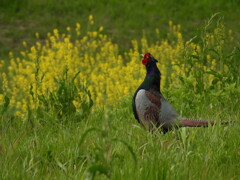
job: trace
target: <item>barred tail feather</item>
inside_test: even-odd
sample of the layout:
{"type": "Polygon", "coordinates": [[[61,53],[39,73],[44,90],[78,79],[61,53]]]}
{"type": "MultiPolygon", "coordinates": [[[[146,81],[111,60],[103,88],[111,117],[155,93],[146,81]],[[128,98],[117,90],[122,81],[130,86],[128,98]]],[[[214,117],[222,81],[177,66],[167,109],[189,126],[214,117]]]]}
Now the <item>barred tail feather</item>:
{"type": "MultiPolygon", "coordinates": [[[[182,127],[208,127],[209,123],[211,125],[215,125],[216,123],[216,121],[198,120],[200,119],[182,119],[181,121],[180,119],[179,126],[182,127]]],[[[237,121],[221,121],[220,124],[229,124],[234,123],[237,121]]]]}

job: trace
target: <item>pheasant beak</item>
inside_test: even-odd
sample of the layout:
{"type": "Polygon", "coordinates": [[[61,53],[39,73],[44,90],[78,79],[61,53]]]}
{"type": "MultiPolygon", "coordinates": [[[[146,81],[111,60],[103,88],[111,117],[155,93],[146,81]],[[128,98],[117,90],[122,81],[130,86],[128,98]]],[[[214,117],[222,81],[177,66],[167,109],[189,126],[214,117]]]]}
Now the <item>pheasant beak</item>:
{"type": "Polygon", "coordinates": [[[144,58],[144,54],[140,54],[140,56],[144,58]]]}

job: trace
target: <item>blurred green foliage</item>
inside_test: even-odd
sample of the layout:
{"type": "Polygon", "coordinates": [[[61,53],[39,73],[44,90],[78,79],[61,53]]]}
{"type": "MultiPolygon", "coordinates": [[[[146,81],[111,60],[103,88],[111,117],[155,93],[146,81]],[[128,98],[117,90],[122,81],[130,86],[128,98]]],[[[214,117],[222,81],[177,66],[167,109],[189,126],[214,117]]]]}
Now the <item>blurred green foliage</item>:
{"type": "MultiPolygon", "coordinates": [[[[178,1],[170,0],[153,0],[147,1],[143,0],[133,1],[121,0],[123,1],[111,0],[103,0],[99,1],[91,0],[26,0],[0,0],[0,58],[6,57],[8,52],[21,49],[19,46],[23,40],[28,42],[28,44],[33,44],[35,32],[39,32],[42,39],[46,37],[47,32],[51,32],[53,28],[57,28],[63,32],[67,26],[73,27],[77,21],[82,24],[87,24],[87,18],[91,13],[94,17],[96,27],[103,25],[107,34],[119,45],[122,52],[129,48],[131,44],[130,40],[135,39],[140,39],[141,35],[147,36],[151,43],[156,37],[155,29],[159,27],[161,36],[165,36],[168,28],[168,21],[171,20],[176,24],[180,24],[185,28],[181,30],[187,39],[191,38],[198,29],[204,22],[208,18],[213,14],[220,11],[225,18],[226,27],[232,29],[236,32],[235,37],[239,37],[240,21],[239,22],[240,8],[240,0],[231,0],[227,1],[221,0],[217,1],[211,0],[192,0],[186,1],[182,0],[178,1]]],[[[88,30],[83,25],[83,31],[88,30]]]]}

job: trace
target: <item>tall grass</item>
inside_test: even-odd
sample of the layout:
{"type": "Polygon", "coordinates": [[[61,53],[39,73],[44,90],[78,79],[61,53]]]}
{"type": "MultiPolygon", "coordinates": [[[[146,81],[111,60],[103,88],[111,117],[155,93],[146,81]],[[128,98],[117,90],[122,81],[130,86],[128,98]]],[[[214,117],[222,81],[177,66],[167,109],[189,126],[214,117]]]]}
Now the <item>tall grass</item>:
{"type": "MultiPolygon", "coordinates": [[[[240,143],[239,134],[240,126],[237,124],[224,127],[220,126],[216,126],[207,128],[186,128],[171,132],[165,135],[159,133],[153,134],[149,133],[145,130],[133,119],[131,110],[129,106],[131,99],[127,98],[115,108],[96,111],[88,117],[85,121],[77,122],[70,118],[64,124],[57,122],[53,119],[40,123],[34,119],[22,122],[17,119],[10,119],[6,122],[1,124],[1,179],[50,179],[54,178],[59,179],[67,179],[71,178],[76,179],[145,179],[239,179],[239,147],[240,143]]],[[[231,115],[223,111],[224,117],[233,120],[239,120],[239,115],[231,115]]],[[[215,110],[215,114],[207,117],[211,119],[216,118],[222,112],[215,110]]],[[[204,115],[207,111],[200,111],[198,115],[204,115]]]]}

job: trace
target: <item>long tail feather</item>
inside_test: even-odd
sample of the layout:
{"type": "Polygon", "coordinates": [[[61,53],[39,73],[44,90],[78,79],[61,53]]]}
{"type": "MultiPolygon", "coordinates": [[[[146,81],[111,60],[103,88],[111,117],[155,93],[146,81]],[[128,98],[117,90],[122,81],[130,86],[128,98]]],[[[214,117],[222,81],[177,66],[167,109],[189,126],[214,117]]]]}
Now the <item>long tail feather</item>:
{"type": "MultiPolygon", "coordinates": [[[[182,127],[208,127],[209,123],[211,125],[215,125],[216,123],[216,121],[198,120],[200,119],[182,119],[181,121],[180,119],[179,126],[182,127]]],[[[236,121],[221,121],[220,124],[227,124],[236,123],[236,121]]]]}

